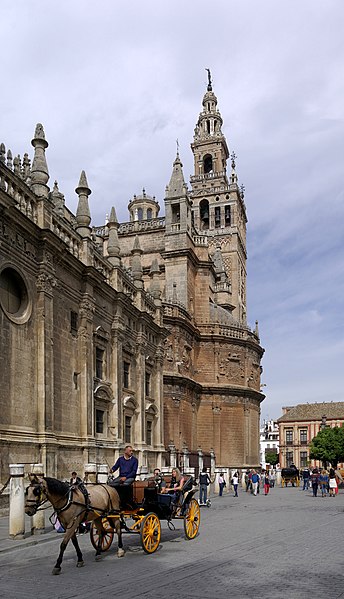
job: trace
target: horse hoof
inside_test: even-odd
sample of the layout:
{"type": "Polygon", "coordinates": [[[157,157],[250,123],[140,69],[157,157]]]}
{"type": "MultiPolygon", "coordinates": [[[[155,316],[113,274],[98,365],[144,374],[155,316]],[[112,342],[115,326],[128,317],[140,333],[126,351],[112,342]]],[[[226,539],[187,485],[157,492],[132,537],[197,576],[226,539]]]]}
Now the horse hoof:
{"type": "Polygon", "coordinates": [[[95,561],[100,561],[102,558],[101,554],[99,554],[95,556],[95,561]]]}
{"type": "Polygon", "coordinates": [[[118,549],[117,555],[119,558],[124,556],[125,554],[125,553],[124,549],[118,549]]]}
{"type": "Polygon", "coordinates": [[[54,567],[52,571],[53,576],[54,575],[57,575],[61,573],[61,568],[55,567],[54,567]]]}
{"type": "Polygon", "coordinates": [[[84,566],[84,561],[81,561],[77,562],[77,563],[76,567],[80,568],[84,566]]]}

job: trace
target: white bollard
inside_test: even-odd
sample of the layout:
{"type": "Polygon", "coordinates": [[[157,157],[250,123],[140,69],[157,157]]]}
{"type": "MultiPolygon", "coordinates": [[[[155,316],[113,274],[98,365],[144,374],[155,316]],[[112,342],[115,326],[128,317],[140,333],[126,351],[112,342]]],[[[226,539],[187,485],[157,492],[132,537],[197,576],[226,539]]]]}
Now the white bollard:
{"type": "Polygon", "coordinates": [[[97,470],[97,482],[99,483],[106,484],[108,480],[108,465],[106,464],[99,464],[97,470]]]}
{"type": "MultiPolygon", "coordinates": [[[[31,534],[40,534],[44,533],[45,529],[45,513],[44,509],[39,509],[36,514],[31,517],[31,534]]],[[[41,479],[44,475],[44,468],[42,462],[37,464],[31,464],[31,474],[34,474],[41,479]]]]}
{"type": "Polygon", "coordinates": [[[25,504],[24,489],[24,464],[10,464],[9,467],[11,479],[10,482],[10,495],[9,518],[9,536],[14,539],[20,539],[24,537],[25,531],[25,515],[24,508],[25,504]]]}
{"type": "Polygon", "coordinates": [[[89,464],[85,464],[84,470],[85,474],[85,482],[88,483],[96,483],[97,471],[97,467],[95,463],[87,463],[89,464]]]}

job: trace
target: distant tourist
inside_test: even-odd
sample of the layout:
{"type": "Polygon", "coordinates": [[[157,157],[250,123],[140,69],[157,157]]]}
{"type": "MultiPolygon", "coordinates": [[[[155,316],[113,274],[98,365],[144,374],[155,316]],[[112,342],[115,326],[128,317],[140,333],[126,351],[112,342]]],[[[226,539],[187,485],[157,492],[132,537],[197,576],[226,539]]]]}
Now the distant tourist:
{"type": "Polygon", "coordinates": [[[219,490],[219,496],[222,496],[223,494],[223,490],[226,485],[226,482],[224,477],[224,473],[222,472],[221,472],[218,478],[219,490]]]}
{"type": "Polygon", "coordinates": [[[274,488],[276,479],[276,475],[274,470],[273,469],[269,471],[269,478],[270,488],[274,488]]]}
{"type": "Polygon", "coordinates": [[[234,497],[238,497],[238,493],[239,475],[237,471],[236,471],[233,476],[232,479],[232,483],[234,491],[234,497]]]}
{"type": "Polygon", "coordinates": [[[330,497],[335,497],[336,494],[337,484],[335,472],[336,471],[332,468],[330,468],[329,475],[329,493],[330,497]]]}
{"type": "Polygon", "coordinates": [[[200,488],[199,495],[200,505],[206,505],[207,503],[208,487],[209,486],[211,481],[206,467],[203,467],[202,471],[199,476],[199,484],[200,488]]]}
{"type": "Polygon", "coordinates": [[[322,497],[326,497],[327,495],[328,488],[329,482],[329,476],[327,470],[323,469],[320,474],[319,479],[319,483],[322,497]]]}
{"type": "Polygon", "coordinates": [[[260,478],[256,470],[253,470],[252,473],[252,479],[251,477],[252,483],[252,489],[253,495],[257,496],[259,482],[260,478]]]}
{"type": "Polygon", "coordinates": [[[314,468],[313,470],[310,478],[312,487],[313,497],[317,497],[318,486],[319,482],[319,473],[317,468],[314,468]]]}
{"type": "Polygon", "coordinates": [[[268,495],[270,488],[269,472],[267,470],[264,474],[264,494],[265,496],[268,495]]]}
{"type": "Polygon", "coordinates": [[[302,471],[303,485],[303,490],[308,490],[310,478],[310,471],[308,468],[304,468],[303,473],[302,471]]]}

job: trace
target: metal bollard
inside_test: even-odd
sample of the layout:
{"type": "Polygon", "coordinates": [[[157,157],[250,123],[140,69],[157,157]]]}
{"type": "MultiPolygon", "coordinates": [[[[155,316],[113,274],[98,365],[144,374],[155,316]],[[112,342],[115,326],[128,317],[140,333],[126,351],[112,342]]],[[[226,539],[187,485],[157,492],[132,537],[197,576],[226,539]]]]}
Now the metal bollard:
{"type": "MultiPolygon", "coordinates": [[[[45,527],[45,511],[41,508],[35,515],[31,517],[31,534],[40,534],[44,533],[45,527]]],[[[31,474],[35,474],[38,477],[42,478],[44,475],[44,468],[42,463],[37,464],[31,464],[31,474]]]]}
{"type": "Polygon", "coordinates": [[[10,482],[10,495],[9,518],[9,536],[14,539],[20,539],[24,538],[25,530],[25,516],[24,507],[25,503],[24,490],[24,464],[10,464],[9,467],[11,479],[10,482]]]}

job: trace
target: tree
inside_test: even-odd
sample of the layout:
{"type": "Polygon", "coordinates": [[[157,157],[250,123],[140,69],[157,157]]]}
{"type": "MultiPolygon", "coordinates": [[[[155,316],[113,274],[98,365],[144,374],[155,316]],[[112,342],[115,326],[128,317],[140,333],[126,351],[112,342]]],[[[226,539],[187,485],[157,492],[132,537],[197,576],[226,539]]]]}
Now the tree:
{"type": "Polygon", "coordinates": [[[323,462],[330,462],[333,467],[336,468],[338,463],[344,460],[344,427],[335,427],[333,428],[327,428],[320,430],[316,437],[315,436],[309,446],[310,452],[310,458],[322,461],[323,462]]]}
{"type": "Polygon", "coordinates": [[[277,464],[279,459],[279,455],[277,453],[273,452],[266,452],[265,455],[265,461],[273,466],[277,464]]]}

